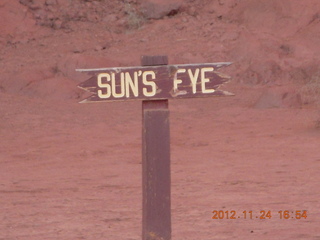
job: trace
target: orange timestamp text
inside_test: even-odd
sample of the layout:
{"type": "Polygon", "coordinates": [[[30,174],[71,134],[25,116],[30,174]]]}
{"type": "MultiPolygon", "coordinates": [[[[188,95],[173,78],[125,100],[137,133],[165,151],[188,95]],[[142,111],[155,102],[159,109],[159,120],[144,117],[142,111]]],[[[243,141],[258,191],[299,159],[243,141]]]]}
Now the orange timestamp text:
{"type": "Polygon", "coordinates": [[[274,211],[268,210],[255,211],[249,210],[251,211],[243,210],[245,211],[225,210],[216,210],[212,211],[212,219],[273,219],[271,218],[278,219],[306,219],[307,217],[307,210],[293,210],[295,211],[285,210],[274,211]]]}

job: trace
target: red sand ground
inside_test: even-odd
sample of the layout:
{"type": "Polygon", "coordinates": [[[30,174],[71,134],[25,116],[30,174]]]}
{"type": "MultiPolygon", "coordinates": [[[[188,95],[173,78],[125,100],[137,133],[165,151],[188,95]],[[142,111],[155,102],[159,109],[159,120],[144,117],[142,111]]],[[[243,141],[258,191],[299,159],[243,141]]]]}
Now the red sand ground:
{"type": "Polygon", "coordinates": [[[86,239],[141,240],[141,101],[88,104],[77,104],[87,94],[75,87],[89,76],[73,71],[78,68],[140,65],[140,55],[168,55],[171,64],[232,61],[233,65],[220,71],[232,76],[233,80],[222,88],[237,94],[233,97],[177,100],[170,101],[172,177],[172,239],[196,240],[201,239],[320,239],[320,173],[320,156],[319,152],[320,126],[319,102],[320,88],[320,48],[318,43],[320,35],[320,3],[316,0],[269,0],[171,1],[180,6],[178,13],[157,20],[141,16],[139,12],[149,13],[148,1],[43,1],[17,1],[1,0],[0,5],[0,137],[0,240],[86,239]],[[237,211],[238,216],[244,211],[253,211],[253,219],[212,219],[214,210],[237,211]],[[307,219],[280,219],[279,211],[307,210],[307,219]],[[255,218],[260,212],[270,210],[273,218],[263,220],[255,218]]]}

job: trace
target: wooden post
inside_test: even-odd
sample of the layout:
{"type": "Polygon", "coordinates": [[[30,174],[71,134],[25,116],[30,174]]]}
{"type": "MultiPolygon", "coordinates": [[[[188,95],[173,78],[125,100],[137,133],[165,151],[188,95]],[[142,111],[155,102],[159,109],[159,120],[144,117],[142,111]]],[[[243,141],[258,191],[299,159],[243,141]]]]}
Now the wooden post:
{"type": "MultiPolygon", "coordinates": [[[[142,134],[142,165],[143,209],[142,232],[142,240],[171,240],[171,201],[170,197],[171,193],[170,160],[170,138],[169,119],[168,100],[146,100],[142,102],[143,125],[142,134]]],[[[142,66],[167,65],[168,61],[167,56],[143,56],[141,60],[142,66]]]]}

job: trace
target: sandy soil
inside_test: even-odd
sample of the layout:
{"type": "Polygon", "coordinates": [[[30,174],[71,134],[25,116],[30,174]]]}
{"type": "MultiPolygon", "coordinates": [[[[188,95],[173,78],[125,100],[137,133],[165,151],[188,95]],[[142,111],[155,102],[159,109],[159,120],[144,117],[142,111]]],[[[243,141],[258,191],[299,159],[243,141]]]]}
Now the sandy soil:
{"type": "Polygon", "coordinates": [[[145,6],[158,1],[17,1],[3,0],[0,4],[0,72],[0,214],[0,240],[86,239],[141,240],[142,201],[141,176],[141,101],[85,104],[77,103],[88,95],[76,86],[89,76],[75,72],[76,68],[127,66],[140,65],[140,55],[167,55],[171,64],[231,61],[233,65],[220,70],[233,78],[223,89],[235,93],[234,97],[175,100],[170,101],[171,154],[172,170],[172,239],[196,240],[227,239],[320,239],[320,174],[320,156],[319,152],[320,134],[320,91],[319,2],[315,0],[299,1],[295,0],[271,1],[254,0],[204,1],[197,0],[176,1],[169,9],[178,6],[178,10],[158,19],[148,19],[151,9],[145,6]],[[238,219],[212,219],[214,210],[236,211],[238,219]],[[295,219],[295,211],[307,211],[307,218],[295,219]],[[259,219],[262,211],[271,211],[272,219],[259,219]],[[290,219],[280,219],[280,211],[290,211],[290,219]],[[244,219],[242,211],[252,211],[254,219],[244,219]]]}

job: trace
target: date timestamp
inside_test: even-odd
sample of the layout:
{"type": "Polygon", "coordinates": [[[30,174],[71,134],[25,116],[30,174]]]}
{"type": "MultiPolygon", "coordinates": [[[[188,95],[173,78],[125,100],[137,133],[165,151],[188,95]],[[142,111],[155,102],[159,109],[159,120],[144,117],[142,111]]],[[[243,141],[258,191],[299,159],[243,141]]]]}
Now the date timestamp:
{"type": "Polygon", "coordinates": [[[265,210],[257,211],[255,212],[250,210],[250,211],[244,210],[246,211],[224,210],[215,210],[213,211],[212,212],[212,219],[270,219],[274,218],[275,219],[306,219],[307,217],[307,210],[294,210],[296,211],[284,210],[277,211],[265,210]]]}

